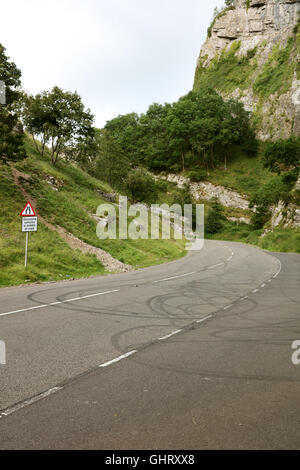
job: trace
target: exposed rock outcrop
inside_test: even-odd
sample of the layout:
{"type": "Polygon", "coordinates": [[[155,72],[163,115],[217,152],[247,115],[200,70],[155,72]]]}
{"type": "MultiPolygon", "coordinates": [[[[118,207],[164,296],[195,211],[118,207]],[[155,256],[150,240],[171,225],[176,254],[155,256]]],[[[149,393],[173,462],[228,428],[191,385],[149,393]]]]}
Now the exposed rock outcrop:
{"type": "Polygon", "coordinates": [[[290,228],[300,228],[300,210],[296,205],[290,204],[286,206],[284,202],[280,201],[277,206],[272,206],[272,228],[277,227],[280,225],[284,226],[285,228],[289,227],[290,228]]]}
{"type": "MultiPolygon", "coordinates": [[[[226,73],[224,77],[224,83],[217,86],[218,91],[225,97],[234,97],[238,99],[244,104],[246,109],[254,113],[258,124],[258,136],[261,140],[287,138],[292,134],[300,136],[300,75],[299,71],[300,41],[295,27],[299,22],[300,0],[235,0],[232,7],[225,10],[217,16],[210,30],[210,36],[202,47],[198,61],[195,79],[195,89],[199,80],[199,76],[203,77],[203,71],[214,65],[214,61],[223,51],[229,51],[234,42],[240,44],[235,53],[236,57],[247,57],[247,53],[251,53],[250,65],[244,83],[229,90],[226,73]],[[284,49],[289,44],[291,45],[288,58],[285,58],[288,69],[282,88],[274,92],[271,87],[268,96],[260,94],[255,86],[256,81],[266,64],[270,64],[276,74],[278,70],[277,65],[277,59],[273,61],[273,53],[276,48],[284,49]],[[287,42],[293,36],[293,45],[287,42]]],[[[268,76],[262,86],[268,85],[268,76]]],[[[278,66],[280,66],[280,56],[278,66]]]]}
{"type": "Polygon", "coordinates": [[[215,185],[209,182],[191,182],[191,180],[181,175],[171,174],[163,178],[170,182],[176,183],[179,188],[183,188],[187,183],[190,188],[191,194],[195,202],[202,200],[210,200],[216,197],[222,205],[226,207],[231,207],[245,210],[249,209],[249,202],[246,197],[242,195],[235,191],[231,190],[219,185],[215,185]]]}
{"type": "Polygon", "coordinates": [[[300,191],[300,173],[299,176],[295,186],[295,190],[298,191],[300,191]]]}

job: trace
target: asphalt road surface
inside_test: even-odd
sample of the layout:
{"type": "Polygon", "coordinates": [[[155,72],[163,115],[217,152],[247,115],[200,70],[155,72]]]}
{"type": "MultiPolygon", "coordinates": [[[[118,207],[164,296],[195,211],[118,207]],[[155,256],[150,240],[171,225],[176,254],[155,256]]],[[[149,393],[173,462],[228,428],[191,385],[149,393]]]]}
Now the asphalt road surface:
{"type": "Polygon", "coordinates": [[[7,364],[0,366],[0,449],[6,449],[237,449],[296,449],[300,447],[300,367],[292,363],[292,343],[300,338],[300,255],[267,253],[250,246],[228,242],[206,241],[204,249],[178,261],[130,273],[73,281],[4,289],[0,290],[0,339],[6,343],[7,364]]]}

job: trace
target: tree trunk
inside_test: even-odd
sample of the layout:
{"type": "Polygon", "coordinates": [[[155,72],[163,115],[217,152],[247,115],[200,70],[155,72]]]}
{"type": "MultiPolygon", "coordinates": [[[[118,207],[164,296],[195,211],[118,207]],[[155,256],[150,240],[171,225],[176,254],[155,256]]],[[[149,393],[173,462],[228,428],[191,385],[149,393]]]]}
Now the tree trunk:
{"type": "Polygon", "coordinates": [[[55,154],[55,148],[53,140],[52,139],[52,143],[51,148],[52,148],[51,155],[51,162],[54,166],[55,162],[54,160],[55,154]]]}
{"type": "Polygon", "coordinates": [[[33,138],[34,144],[36,148],[36,149],[38,152],[38,153],[42,154],[41,153],[38,147],[37,143],[35,139],[34,134],[31,134],[32,138],[33,138]]]}
{"type": "Polygon", "coordinates": [[[55,150],[55,155],[54,166],[57,163],[59,154],[60,154],[61,148],[61,143],[57,143],[55,150]]]}
{"type": "Polygon", "coordinates": [[[43,137],[42,146],[42,156],[44,156],[45,144],[45,136],[43,137]]]}

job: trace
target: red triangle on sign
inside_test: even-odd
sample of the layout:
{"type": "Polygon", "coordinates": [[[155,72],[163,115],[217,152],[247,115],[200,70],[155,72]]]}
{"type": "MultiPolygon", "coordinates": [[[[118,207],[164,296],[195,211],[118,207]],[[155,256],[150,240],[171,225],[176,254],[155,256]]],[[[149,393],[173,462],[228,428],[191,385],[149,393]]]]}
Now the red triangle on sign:
{"type": "Polygon", "coordinates": [[[28,202],[21,213],[20,216],[25,217],[29,217],[36,216],[36,214],[30,202],[28,200],[28,202]]]}

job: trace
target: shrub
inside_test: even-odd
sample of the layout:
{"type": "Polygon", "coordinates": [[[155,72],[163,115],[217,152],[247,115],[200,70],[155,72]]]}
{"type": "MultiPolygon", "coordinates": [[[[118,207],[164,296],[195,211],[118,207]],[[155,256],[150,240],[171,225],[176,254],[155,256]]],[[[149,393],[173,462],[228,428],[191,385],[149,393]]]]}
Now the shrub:
{"type": "Polygon", "coordinates": [[[136,169],[130,172],[126,180],[126,188],[128,193],[132,198],[134,202],[144,202],[150,204],[152,204],[156,202],[158,194],[158,189],[155,181],[153,177],[148,173],[144,170],[140,168],[141,169],[136,169]]]}
{"type": "Polygon", "coordinates": [[[193,169],[195,170],[191,170],[187,173],[188,179],[189,177],[192,182],[198,182],[205,181],[207,178],[207,173],[205,170],[201,169],[193,169]]]}
{"type": "Polygon", "coordinates": [[[269,142],[266,147],[263,155],[263,159],[265,167],[271,169],[269,170],[275,171],[279,174],[283,171],[288,170],[292,167],[299,167],[300,157],[300,137],[291,137],[288,139],[282,139],[275,142],[269,142]]]}
{"type": "Polygon", "coordinates": [[[284,177],[277,176],[273,178],[270,182],[266,184],[254,195],[250,201],[250,207],[256,206],[256,211],[252,217],[252,224],[254,229],[258,229],[263,227],[270,217],[271,213],[270,208],[272,205],[276,205],[279,201],[283,201],[284,203],[288,203],[291,199],[290,191],[292,186],[286,182],[284,177]]]}
{"type": "Polygon", "coordinates": [[[224,218],[223,211],[221,204],[217,201],[215,200],[212,204],[212,205],[205,222],[205,232],[211,234],[213,234],[221,231],[223,227],[223,222],[224,218]]]}

